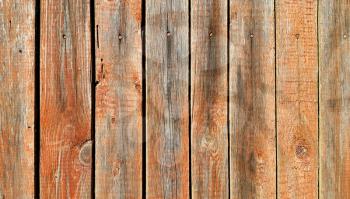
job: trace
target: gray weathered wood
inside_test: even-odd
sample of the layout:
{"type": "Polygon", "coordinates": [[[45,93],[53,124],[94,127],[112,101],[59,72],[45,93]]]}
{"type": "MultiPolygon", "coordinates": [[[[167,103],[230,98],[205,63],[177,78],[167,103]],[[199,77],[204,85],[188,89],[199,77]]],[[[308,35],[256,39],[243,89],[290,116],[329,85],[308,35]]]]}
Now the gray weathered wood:
{"type": "Polygon", "coordinates": [[[191,127],[191,153],[192,195],[194,199],[217,198],[228,198],[229,193],[228,158],[228,130],[227,111],[228,105],[227,101],[228,97],[228,76],[227,72],[228,64],[227,45],[228,41],[227,18],[228,6],[226,0],[191,0],[191,118],[192,122],[191,127]]]}
{"type": "Polygon", "coordinates": [[[350,108],[350,14],[350,1],[346,0],[340,0],[336,1],[330,0],[319,0],[319,52],[320,86],[320,198],[324,199],[333,198],[350,198],[350,108]]]}
{"type": "Polygon", "coordinates": [[[276,197],[276,154],[275,131],[275,53],[274,49],[275,45],[274,24],[274,0],[254,0],[250,1],[230,0],[230,78],[229,80],[230,90],[230,170],[231,198],[259,198],[263,199],[267,198],[271,199],[276,197]]]}
{"type": "Polygon", "coordinates": [[[277,161],[278,198],[317,198],[318,194],[318,88],[318,81],[317,74],[318,70],[317,49],[317,0],[276,0],[276,44],[277,100],[277,161]]]}
{"type": "Polygon", "coordinates": [[[189,2],[186,0],[146,0],[146,108],[146,130],[147,138],[146,143],[147,147],[146,168],[146,194],[147,198],[189,198],[189,103],[188,99],[189,75],[189,18],[188,10],[189,2]]]}
{"type": "Polygon", "coordinates": [[[90,1],[88,0],[41,0],[40,49],[40,126],[41,130],[40,139],[40,198],[91,198],[91,178],[92,152],[91,131],[91,54],[90,1]]]}
{"type": "Polygon", "coordinates": [[[1,85],[0,94],[0,198],[18,198],[25,199],[34,197],[34,76],[35,24],[35,0],[2,0],[0,3],[0,81],[1,85]]]}
{"type": "Polygon", "coordinates": [[[96,63],[97,69],[96,74],[98,83],[96,89],[96,157],[95,186],[96,198],[141,198],[142,194],[142,86],[142,51],[141,28],[141,0],[115,1],[96,0],[95,3],[96,28],[95,26],[96,46],[96,63]]]}

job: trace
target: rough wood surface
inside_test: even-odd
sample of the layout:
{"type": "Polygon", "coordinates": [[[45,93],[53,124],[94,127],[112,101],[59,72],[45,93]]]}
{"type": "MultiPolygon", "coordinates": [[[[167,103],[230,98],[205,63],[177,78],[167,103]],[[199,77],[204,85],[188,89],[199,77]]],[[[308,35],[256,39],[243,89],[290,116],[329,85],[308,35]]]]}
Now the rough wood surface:
{"type": "Polygon", "coordinates": [[[90,20],[90,2],[87,0],[64,0],[60,1],[50,0],[41,0],[41,20],[40,89],[40,111],[41,133],[40,142],[41,146],[40,165],[40,192],[41,198],[91,198],[91,150],[92,146],[91,137],[91,53],[90,49],[91,45],[90,20]]]}
{"type": "Polygon", "coordinates": [[[230,91],[230,170],[231,198],[269,198],[271,199],[276,197],[276,158],[275,127],[275,63],[274,8],[274,0],[254,0],[248,1],[230,0],[230,77],[229,81],[230,91]]]}
{"type": "Polygon", "coordinates": [[[0,80],[1,84],[0,97],[0,198],[20,198],[27,199],[34,197],[34,66],[34,42],[35,28],[34,24],[35,20],[35,0],[2,0],[0,3],[0,80]]]}
{"type": "Polygon", "coordinates": [[[346,0],[333,1],[329,0],[319,0],[319,46],[320,86],[320,198],[324,199],[333,198],[350,198],[350,152],[349,150],[350,144],[350,71],[350,1],[346,0]]]}
{"type": "Polygon", "coordinates": [[[227,116],[228,83],[227,70],[228,66],[227,43],[227,12],[228,6],[226,0],[192,0],[191,3],[191,118],[192,122],[191,127],[191,148],[192,194],[193,198],[228,198],[229,193],[228,158],[228,127],[227,116]]]}
{"type": "Polygon", "coordinates": [[[96,42],[96,63],[97,69],[96,74],[98,83],[96,89],[96,164],[95,182],[96,198],[141,198],[142,194],[142,86],[142,51],[141,28],[141,0],[131,0],[115,1],[95,0],[95,6],[96,26],[95,30],[96,42]]]}
{"type": "Polygon", "coordinates": [[[147,138],[146,142],[147,146],[146,155],[146,198],[189,198],[189,107],[188,95],[189,79],[189,18],[188,9],[189,3],[185,0],[147,0],[146,3],[146,130],[147,138]]]}
{"type": "Polygon", "coordinates": [[[317,62],[317,0],[277,0],[276,5],[276,37],[277,93],[277,145],[278,191],[278,198],[317,198],[318,194],[318,109],[317,100],[318,96],[317,85],[317,73],[318,69],[317,62]]]}

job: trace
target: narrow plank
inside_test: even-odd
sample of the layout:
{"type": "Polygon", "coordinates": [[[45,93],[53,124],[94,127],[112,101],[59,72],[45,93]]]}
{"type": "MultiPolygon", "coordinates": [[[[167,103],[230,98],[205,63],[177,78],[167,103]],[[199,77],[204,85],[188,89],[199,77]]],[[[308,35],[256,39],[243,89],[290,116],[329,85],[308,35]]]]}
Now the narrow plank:
{"type": "Polygon", "coordinates": [[[230,92],[230,166],[231,198],[276,198],[276,154],[275,131],[275,63],[274,4],[274,0],[254,0],[248,1],[230,0],[230,78],[229,80],[230,92]]]}
{"type": "Polygon", "coordinates": [[[96,64],[97,68],[96,75],[96,80],[99,82],[96,88],[96,163],[95,182],[96,198],[142,198],[142,51],[141,28],[141,0],[115,1],[95,0],[96,32],[96,64]]]}
{"type": "Polygon", "coordinates": [[[146,145],[146,198],[189,198],[189,103],[188,99],[189,75],[189,17],[188,8],[189,4],[187,0],[147,0],[146,3],[146,132],[147,136],[146,145]]]}
{"type": "Polygon", "coordinates": [[[90,20],[90,2],[78,0],[64,0],[58,2],[54,0],[41,0],[41,19],[40,86],[40,115],[41,129],[40,142],[41,146],[40,167],[40,194],[41,198],[91,198],[91,156],[92,152],[91,131],[91,54],[90,49],[91,45],[90,20]]]}
{"type": "Polygon", "coordinates": [[[228,173],[229,169],[228,158],[228,132],[227,111],[228,105],[227,101],[228,97],[228,74],[227,70],[228,66],[227,47],[228,40],[227,19],[228,6],[226,0],[192,0],[191,3],[191,118],[192,122],[191,127],[191,154],[192,194],[193,198],[228,198],[229,192],[229,178],[228,173]]]}
{"type": "Polygon", "coordinates": [[[318,194],[318,105],[317,100],[318,96],[317,75],[318,70],[317,51],[317,0],[278,0],[276,3],[276,32],[277,98],[277,138],[278,198],[317,198],[318,194]]]}
{"type": "Polygon", "coordinates": [[[0,194],[0,198],[34,198],[34,80],[35,22],[35,0],[2,0],[0,3],[0,79],[1,84],[0,97],[0,194]]]}
{"type": "Polygon", "coordinates": [[[350,23],[350,1],[346,0],[333,1],[329,0],[320,0],[319,5],[319,44],[320,88],[320,198],[350,198],[350,153],[349,149],[350,145],[350,137],[349,133],[350,125],[350,70],[349,66],[350,62],[350,23]]]}

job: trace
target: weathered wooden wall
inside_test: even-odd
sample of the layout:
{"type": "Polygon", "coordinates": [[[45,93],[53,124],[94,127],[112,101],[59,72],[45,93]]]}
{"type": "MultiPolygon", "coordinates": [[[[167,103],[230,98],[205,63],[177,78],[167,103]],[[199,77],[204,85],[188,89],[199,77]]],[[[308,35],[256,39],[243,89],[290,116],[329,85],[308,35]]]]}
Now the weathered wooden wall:
{"type": "Polygon", "coordinates": [[[0,198],[182,198],[233,198],[237,199],[256,198],[272,198],[343,199],[350,198],[350,29],[350,0],[78,0],[0,0],[0,159],[0,198]]]}

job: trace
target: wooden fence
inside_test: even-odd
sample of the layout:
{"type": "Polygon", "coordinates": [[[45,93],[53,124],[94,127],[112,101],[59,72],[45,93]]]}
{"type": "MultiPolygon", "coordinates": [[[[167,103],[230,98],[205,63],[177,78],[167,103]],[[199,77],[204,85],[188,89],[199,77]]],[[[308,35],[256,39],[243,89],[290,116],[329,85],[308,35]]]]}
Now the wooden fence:
{"type": "Polygon", "coordinates": [[[55,198],[230,198],[241,198],[350,199],[350,0],[0,0],[0,199],[55,198]]]}

